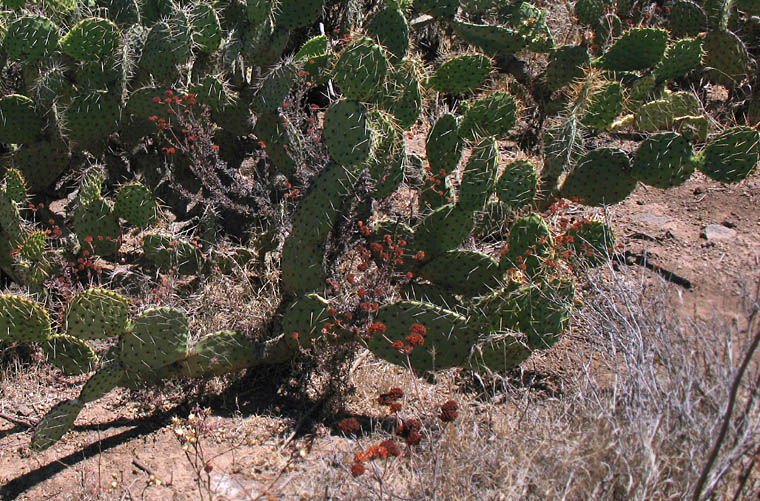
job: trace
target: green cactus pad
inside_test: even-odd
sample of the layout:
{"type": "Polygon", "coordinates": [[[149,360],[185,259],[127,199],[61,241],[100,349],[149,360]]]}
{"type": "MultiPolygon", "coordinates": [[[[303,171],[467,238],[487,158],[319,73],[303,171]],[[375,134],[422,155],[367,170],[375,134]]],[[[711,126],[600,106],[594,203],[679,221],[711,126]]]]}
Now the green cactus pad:
{"type": "Polygon", "coordinates": [[[459,312],[462,304],[453,292],[445,290],[434,284],[422,284],[411,282],[402,288],[403,297],[407,300],[421,302],[435,305],[452,311],[459,312]]]}
{"type": "Polygon", "coordinates": [[[255,26],[264,23],[272,14],[272,9],[274,4],[274,0],[247,0],[246,5],[247,18],[250,23],[255,26]]]}
{"type": "Polygon", "coordinates": [[[217,13],[213,6],[202,2],[195,4],[190,16],[192,32],[191,39],[201,52],[211,53],[218,49],[222,41],[223,34],[221,24],[217,13]]]}
{"type": "Polygon", "coordinates": [[[486,313],[494,331],[517,331],[527,335],[527,346],[532,349],[547,349],[558,341],[561,333],[567,328],[574,298],[574,289],[571,283],[557,280],[551,280],[528,285],[511,284],[487,299],[486,313]]]}
{"type": "Polygon", "coordinates": [[[130,224],[143,227],[151,224],[157,218],[158,202],[148,188],[138,182],[133,182],[122,186],[117,195],[114,206],[114,215],[124,219],[130,224]]]}
{"type": "Polygon", "coordinates": [[[590,57],[586,48],[581,46],[568,45],[557,48],[549,57],[549,61],[544,75],[549,88],[552,90],[556,90],[569,84],[578,79],[582,78],[585,74],[583,67],[588,65],[590,61],[590,57]]]}
{"type": "Polygon", "coordinates": [[[479,137],[498,136],[506,134],[516,123],[517,104],[513,96],[503,91],[499,91],[481,98],[472,103],[465,113],[460,125],[460,137],[470,140],[474,140],[479,137]]]}
{"type": "Polygon", "coordinates": [[[113,361],[100,368],[85,384],[80,392],[78,399],[82,402],[87,403],[97,400],[104,396],[119,385],[126,374],[123,365],[117,361],[113,361]]]}
{"type": "Polygon", "coordinates": [[[482,209],[493,190],[499,163],[499,153],[495,138],[484,138],[473,149],[462,176],[459,191],[459,207],[472,212],[482,209]]]}
{"type": "Polygon", "coordinates": [[[472,230],[473,224],[473,213],[453,204],[447,204],[433,211],[424,219],[415,232],[415,245],[425,253],[425,259],[430,259],[458,246],[465,240],[472,230]]]}
{"type": "Polygon", "coordinates": [[[260,113],[274,113],[281,107],[293,84],[298,73],[297,66],[291,63],[281,65],[275,68],[264,78],[258,91],[255,96],[251,105],[254,110],[260,113]]]}
{"type": "Polygon", "coordinates": [[[257,363],[261,363],[260,347],[244,334],[231,331],[219,331],[203,337],[191,350],[187,359],[181,362],[183,374],[190,377],[221,376],[252,366],[257,363]]]}
{"type": "Polygon", "coordinates": [[[35,110],[34,102],[29,98],[25,96],[16,94],[9,94],[0,99],[0,143],[33,143],[41,133],[44,126],[44,120],[35,110]]]}
{"type": "Polygon", "coordinates": [[[437,17],[446,17],[453,18],[457,13],[459,6],[459,0],[414,0],[413,4],[415,9],[421,12],[437,17]]]}
{"type": "Polygon", "coordinates": [[[581,123],[587,127],[594,129],[601,130],[608,128],[623,111],[623,97],[622,88],[619,82],[606,82],[590,96],[585,112],[581,119],[581,123]]]}
{"type": "Polygon", "coordinates": [[[280,173],[291,179],[296,174],[300,161],[301,149],[298,140],[297,132],[287,119],[278,113],[262,113],[257,117],[257,121],[253,131],[254,135],[262,142],[268,158],[280,173]]]}
{"type": "Polygon", "coordinates": [[[104,0],[98,3],[103,4],[107,7],[107,14],[110,19],[119,25],[128,28],[136,25],[140,23],[140,6],[136,0],[104,0]]]}
{"type": "Polygon", "coordinates": [[[699,38],[680,39],[670,45],[667,49],[663,58],[655,69],[655,75],[658,81],[672,80],[683,77],[700,66],[703,54],[702,47],[702,40],[699,38]]]}
{"type": "Polygon", "coordinates": [[[503,271],[512,268],[520,268],[525,265],[523,269],[527,274],[532,275],[541,268],[545,259],[551,255],[553,244],[553,238],[546,222],[539,214],[530,214],[515,221],[510,227],[507,252],[501,257],[500,266],[503,271]]]}
{"type": "Polygon", "coordinates": [[[496,372],[512,369],[530,357],[532,350],[528,347],[525,338],[517,333],[494,333],[483,337],[474,345],[464,366],[472,371],[481,371],[485,369],[496,372]]]}
{"type": "Polygon", "coordinates": [[[39,230],[31,233],[29,235],[20,246],[20,250],[19,254],[21,258],[30,261],[39,261],[43,258],[43,254],[47,241],[47,234],[43,231],[39,230]]]}
{"type": "Polygon", "coordinates": [[[168,22],[162,21],[155,24],[148,33],[139,62],[139,67],[153,76],[156,81],[163,84],[173,82],[177,76],[177,66],[186,64],[191,56],[191,38],[190,27],[178,17],[174,22],[168,22]]]}
{"type": "Polygon", "coordinates": [[[30,192],[40,192],[49,187],[69,166],[69,152],[66,144],[59,140],[42,140],[22,147],[13,154],[12,159],[13,164],[21,171],[27,181],[30,192]]]}
{"type": "Polygon", "coordinates": [[[529,161],[521,160],[510,163],[505,169],[495,186],[495,192],[501,202],[512,208],[519,208],[531,203],[535,197],[538,189],[538,175],[533,165],[529,161]]]}
{"type": "Polygon", "coordinates": [[[368,100],[382,89],[388,69],[388,62],[381,47],[368,38],[361,38],[346,46],[336,64],[334,79],[344,97],[349,100],[362,101],[368,100]]]}
{"type": "Polygon", "coordinates": [[[77,417],[84,406],[84,402],[78,399],[74,399],[61,402],[55,405],[35,427],[30,446],[33,451],[42,451],[54,445],[72,426],[77,417]]]}
{"type": "Polygon", "coordinates": [[[604,55],[594,63],[604,69],[614,71],[640,71],[653,67],[661,60],[667,45],[668,36],[665,30],[653,28],[634,28],[624,33],[609,49],[604,55]]]}
{"type": "Polygon", "coordinates": [[[634,128],[642,132],[653,132],[669,128],[673,126],[679,117],[699,115],[701,105],[698,99],[694,94],[684,91],[680,91],[665,96],[664,98],[648,102],[640,107],[636,112],[634,119],[634,128]]]}
{"type": "Polygon", "coordinates": [[[323,271],[323,261],[325,250],[321,244],[306,243],[298,239],[296,235],[292,235],[285,240],[281,256],[282,286],[285,291],[297,294],[324,289],[326,276],[323,271]]]}
{"type": "Polygon", "coordinates": [[[88,145],[95,141],[105,139],[111,134],[117,131],[119,122],[120,114],[119,100],[116,96],[106,91],[97,90],[89,93],[77,95],[71,102],[64,112],[63,116],[69,137],[77,143],[88,145]]]}
{"type": "Polygon", "coordinates": [[[375,315],[374,322],[383,324],[386,328],[385,332],[374,334],[367,341],[367,346],[374,355],[387,361],[402,366],[410,365],[414,370],[421,371],[441,370],[459,365],[464,361],[474,341],[463,316],[445,309],[433,305],[410,301],[403,301],[382,306],[375,315]],[[423,346],[415,347],[408,355],[391,346],[396,342],[406,343],[406,338],[411,332],[412,325],[421,324],[426,330],[423,346]]]}
{"type": "Polygon", "coordinates": [[[313,37],[304,43],[303,45],[294,56],[294,60],[298,61],[307,60],[310,58],[326,54],[328,50],[328,38],[324,35],[319,35],[313,37]]]}
{"type": "Polygon", "coordinates": [[[57,26],[46,17],[39,15],[29,15],[17,19],[10,24],[3,40],[3,47],[10,58],[28,63],[35,63],[47,58],[55,51],[59,39],[57,26]]]}
{"type": "Polygon", "coordinates": [[[700,171],[712,179],[724,183],[737,183],[747,178],[757,168],[760,151],[760,133],[752,127],[744,126],[739,126],[728,129],[711,140],[700,156],[698,167],[700,171]]]}
{"type": "Polygon", "coordinates": [[[297,350],[299,346],[306,349],[310,348],[315,340],[323,336],[322,331],[325,327],[324,324],[335,324],[334,320],[328,313],[330,302],[316,294],[308,294],[299,298],[285,311],[282,321],[282,330],[285,335],[285,340],[292,350],[297,350]]]}
{"type": "Polygon", "coordinates": [[[75,295],[69,302],[65,318],[66,334],[84,340],[109,338],[123,334],[128,329],[130,305],[126,298],[114,292],[102,289],[89,289],[75,295]]]}
{"type": "Polygon", "coordinates": [[[520,33],[511,29],[493,25],[483,25],[475,24],[459,21],[452,21],[452,25],[457,36],[468,43],[490,55],[497,56],[507,56],[512,55],[528,45],[528,40],[520,33]]]}
{"type": "Polygon", "coordinates": [[[438,286],[456,293],[471,296],[476,296],[484,294],[498,287],[502,273],[496,260],[484,254],[470,250],[456,249],[444,253],[428,261],[419,271],[419,275],[438,286]]]}
{"type": "Polygon", "coordinates": [[[376,13],[367,27],[368,34],[372,37],[391,54],[400,60],[405,56],[409,47],[409,27],[403,12],[398,8],[387,7],[376,13]]]}
{"type": "Polygon", "coordinates": [[[387,78],[387,86],[380,98],[380,106],[389,112],[393,117],[398,127],[404,130],[408,130],[416,124],[422,110],[422,95],[418,79],[419,69],[417,63],[409,59],[405,59],[392,67],[387,78]]]}
{"type": "Polygon", "coordinates": [[[701,116],[685,116],[677,118],[675,122],[675,130],[691,142],[702,142],[706,140],[711,128],[711,124],[707,117],[703,115],[701,116]]]}
{"type": "Polygon", "coordinates": [[[276,9],[275,17],[275,21],[278,26],[286,29],[293,30],[309,26],[317,22],[322,14],[323,0],[280,0],[276,9]]]}
{"type": "Polygon", "coordinates": [[[596,25],[599,20],[603,15],[605,10],[606,4],[605,0],[577,0],[574,9],[575,16],[580,23],[587,25],[596,25]]]}
{"type": "Polygon", "coordinates": [[[20,204],[26,202],[28,198],[28,190],[24,176],[18,169],[11,168],[6,171],[5,180],[5,188],[6,196],[15,203],[20,204]]]}
{"type": "Polygon", "coordinates": [[[439,92],[451,94],[461,94],[473,91],[483,85],[488,77],[493,66],[492,60],[487,56],[480,54],[467,54],[454,57],[443,63],[428,80],[427,85],[439,92]]]}
{"type": "Polygon", "coordinates": [[[0,295],[0,340],[6,342],[32,342],[45,341],[52,336],[50,319],[46,310],[34,302],[24,297],[12,295],[0,295]]]}
{"type": "MultiPolygon", "coordinates": [[[[368,243],[377,243],[386,246],[386,240],[388,235],[393,245],[402,248],[402,254],[395,257],[403,260],[403,264],[394,264],[395,270],[405,272],[409,271],[415,268],[417,261],[415,257],[419,249],[414,245],[414,231],[407,225],[399,221],[388,219],[381,219],[372,223],[371,228],[372,232],[368,238],[368,243]]],[[[387,262],[382,259],[382,254],[372,250],[373,257],[378,267],[383,266],[387,262]]]]}
{"type": "Polygon", "coordinates": [[[621,150],[614,148],[600,148],[589,152],[582,156],[565,180],[561,188],[561,194],[564,198],[575,199],[586,205],[596,206],[616,204],[626,198],[634,189],[637,181],[630,175],[630,162],[628,156],[621,150]]]}
{"type": "Polygon", "coordinates": [[[147,234],[142,237],[143,243],[143,251],[145,258],[162,271],[166,272],[173,269],[180,274],[187,275],[191,275],[199,273],[202,265],[202,257],[196,247],[191,243],[183,239],[157,234],[147,234]]]}
{"type": "Polygon", "coordinates": [[[164,307],[145,310],[134,320],[132,330],[121,337],[120,344],[120,360],[128,372],[150,372],[184,358],[188,352],[188,321],[186,316],[176,309],[164,307]]]}
{"type": "Polygon", "coordinates": [[[345,166],[357,165],[366,161],[369,157],[372,142],[365,109],[361,104],[355,101],[340,100],[333,103],[325,114],[323,134],[323,139],[331,157],[339,163],[345,166]]]}
{"type": "Polygon", "coordinates": [[[669,28],[673,36],[679,38],[687,36],[694,36],[707,30],[707,16],[700,6],[696,3],[689,0],[678,0],[672,5],[669,17],[669,28]]]}
{"type": "Polygon", "coordinates": [[[82,340],[68,335],[55,335],[41,344],[42,350],[47,359],[50,364],[58,368],[66,375],[77,375],[86,373],[92,371],[97,364],[99,359],[94,350],[86,343],[82,340]]]}
{"type": "Polygon", "coordinates": [[[704,53],[702,60],[709,81],[723,85],[730,86],[736,85],[748,76],[751,72],[750,57],[745,45],[739,37],[730,31],[711,31],[705,37],[702,46],[704,53]]]}
{"type": "Polygon", "coordinates": [[[640,145],[634,157],[631,175],[642,183],[659,188],[666,189],[678,186],[683,183],[691,176],[695,169],[695,164],[692,159],[694,152],[692,147],[687,139],[676,133],[663,133],[650,136],[640,145]]]}
{"type": "Polygon", "coordinates": [[[608,260],[614,253],[616,237],[613,228],[601,221],[591,220],[583,220],[575,223],[566,231],[561,240],[569,242],[569,246],[578,258],[582,260],[590,266],[596,266],[608,260]]]}
{"type": "Polygon", "coordinates": [[[121,41],[121,33],[117,25],[107,19],[92,17],[79,22],[60,40],[60,46],[62,51],[73,58],[85,61],[101,60],[113,54],[121,41]]]}
{"type": "Polygon", "coordinates": [[[74,212],[74,226],[77,237],[82,248],[96,255],[103,256],[110,256],[116,253],[120,246],[121,229],[109,203],[103,199],[97,199],[87,204],[78,206],[74,212]]]}
{"type": "MultiPolygon", "coordinates": [[[[175,95],[176,91],[172,88],[164,87],[143,87],[130,92],[126,105],[124,109],[125,114],[130,115],[137,119],[148,121],[150,117],[155,116],[157,119],[151,122],[153,132],[157,130],[155,123],[159,118],[168,121],[171,117],[167,110],[170,108],[163,100],[171,95],[175,95]]],[[[197,98],[200,102],[201,95],[197,98]]]]}
{"type": "Polygon", "coordinates": [[[344,198],[351,190],[356,177],[353,172],[336,163],[330,162],[313,181],[307,193],[300,201],[293,217],[292,235],[296,235],[301,242],[315,244],[320,244],[325,240],[332,229],[344,198]]]}
{"type": "Polygon", "coordinates": [[[431,170],[434,175],[449,175],[458,165],[462,155],[462,142],[460,138],[456,117],[452,114],[445,114],[440,116],[431,129],[427,137],[426,146],[426,154],[431,170]]]}
{"type": "Polygon", "coordinates": [[[420,208],[425,209],[436,209],[442,206],[457,201],[457,194],[452,182],[447,177],[440,175],[435,176],[431,176],[426,179],[423,187],[419,194],[419,198],[420,208]]]}
{"type": "Polygon", "coordinates": [[[105,171],[102,166],[97,165],[86,170],[80,181],[80,187],[77,199],[79,205],[86,205],[97,201],[102,198],[102,187],[105,181],[105,171]]]}

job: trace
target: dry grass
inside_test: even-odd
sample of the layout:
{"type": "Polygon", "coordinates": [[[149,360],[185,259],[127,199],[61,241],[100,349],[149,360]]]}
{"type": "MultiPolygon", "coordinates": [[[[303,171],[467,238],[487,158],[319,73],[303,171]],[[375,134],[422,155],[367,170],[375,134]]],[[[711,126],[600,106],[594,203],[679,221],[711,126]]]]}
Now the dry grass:
{"type": "MultiPolygon", "coordinates": [[[[402,415],[422,418],[425,432],[420,446],[409,449],[404,457],[369,465],[365,474],[353,480],[348,470],[353,452],[392,435],[380,430],[356,442],[348,453],[342,440],[337,440],[331,454],[291,484],[289,494],[310,494],[318,498],[419,499],[691,499],[710,449],[716,439],[736,369],[748,347],[747,325],[720,325],[683,319],[677,314],[664,286],[647,289],[639,278],[612,272],[612,278],[593,277],[574,337],[561,345],[548,364],[562,367],[559,387],[553,390],[525,383],[527,376],[483,381],[478,391],[458,394],[462,410],[456,424],[443,425],[435,419],[434,408],[452,394],[456,384],[450,375],[434,386],[397,373],[392,377],[378,367],[369,367],[355,378],[363,384],[351,407],[369,409],[372,396],[392,385],[403,386],[407,395],[402,415]]],[[[744,376],[734,417],[699,498],[740,499],[758,489],[758,480],[748,471],[759,446],[758,363],[744,376]],[[743,474],[750,474],[742,489],[743,474]]],[[[757,309],[757,301],[748,301],[748,315],[757,309]]]]}

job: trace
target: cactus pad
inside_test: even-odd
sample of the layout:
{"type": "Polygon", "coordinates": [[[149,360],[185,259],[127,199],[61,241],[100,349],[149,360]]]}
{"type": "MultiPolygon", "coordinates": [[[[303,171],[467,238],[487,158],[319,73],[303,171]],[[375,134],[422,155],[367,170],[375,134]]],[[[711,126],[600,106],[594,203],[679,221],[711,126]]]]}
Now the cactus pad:
{"type": "Polygon", "coordinates": [[[462,176],[459,192],[459,206],[471,212],[481,209],[493,190],[499,162],[498,148],[494,138],[484,138],[473,149],[462,176]]]}
{"type": "Polygon", "coordinates": [[[50,364],[58,368],[66,375],[74,375],[83,374],[92,371],[98,362],[98,356],[91,347],[82,340],[72,336],[66,335],[54,335],[49,339],[42,343],[42,350],[50,364]]]}
{"type": "Polygon", "coordinates": [[[25,96],[16,94],[10,94],[0,98],[0,143],[30,143],[34,142],[41,132],[44,127],[44,120],[35,110],[34,103],[31,99],[25,96]]]}
{"type": "Polygon", "coordinates": [[[567,230],[563,236],[562,240],[569,243],[570,247],[577,257],[586,263],[592,266],[596,266],[606,261],[614,252],[616,237],[613,228],[601,221],[591,220],[583,220],[575,223],[567,230]]]}
{"type": "Polygon", "coordinates": [[[459,365],[465,360],[473,341],[464,316],[433,305],[410,301],[403,301],[382,306],[375,315],[374,321],[387,327],[385,332],[373,334],[367,341],[368,348],[378,357],[400,366],[410,365],[414,369],[420,371],[441,370],[459,365]],[[412,326],[417,325],[425,327],[424,343],[420,346],[415,347],[407,354],[392,346],[397,341],[407,345],[406,339],[412,331],[412,326]]]}
{"type": "Polygon", "coordinates": [[[275,21],[277,25],[283,28],[291,30],[302,28],[314,24],[322,14],[323,0],[280,0],[276,9],[275,17],[275,21]]]}
{"type": "Polygon", "coordinates": [[[499,91],[479,99],[472,103],[465,113],[460,125],[460,136],[471,141],[478,137],[499,136],[506,134],[514,125],[516,121],[517,105],[516,101],[508,92],[499,91]]]}
{"type": "Polygon", "coordinates": [[[674,37],[694,36],[706,30],[707,26],[707,16],[700,6],[696,3],[689,0],[678,0],[672,5],[670,15],[668,16],[669,22],[669,29],[674,37]]]}
{"type": "Polygon", "coordinates": [[[456,118],[453,114],[445,114],[440,116],[431,129],[427,137],[426,146],[426,151],[427,157],[431,170],[434,175],[448,175],[457,167],[462,155],[462,142],[459,136],[458,126],[456,118]]]}
{"type": "Polygon", "coordinates": [[[118,98],[113,94],[100,90],[78,95],[74,98],[66,109],[63,116],[68,133],[71,139],[79,143],[88,145],[95,141],[104,139],[117,130],[120,117],[120,110],[118,98]]]}
{"type": "Polygon", "coordinates": [[[87,403],[98,399],[104,396],[120,384],[125,375],[125,370],[121,363],[117,361],[113,361],[101,367],[85,384],[80,392],[78,399],[82,402],[87,403]]]}
{"type": "Polygon", "coordinates": [[[121,337],[120,344],[120,359],[127,371],[140,373],[152,371],[186,357],[188,352],[188,322],[187,317],[176,309],[163,307],[145,310],[134,321],[132,330],[121,337]]]}
{"type": "Polygon", "coordinates": [[[382,46],[391,54],[399,59],[403,58],[407,53],[409,46],[409,27],[403,12],[399,9],[388,7],[377,12],[367,27],[367,32],[382,46]]]}
{"type": "Polygon", "coordinates": [[[158,203],[150,190],[140,183],[136,182],[132,182],[121,187],[116,198],[114,206],[114,214],[118,217],[125,219],[128,223],[137,226],[148,226],[156,219],[158,207],[158,203]]]}
{"type": "Polygon", "coordinates": [[[77,237],[82,247],[92,253],[102,256],[110,256],[117,252],[120,245],[121,230],[112,208],[106,200],[100,198],[88,203],[77,207],[74,212],[74,226],[77,237]]]}
{"type": "Polygon", "coordinates": [[[30,447],[35,451],[41,451],[47,449],[58,441],[72,426],[84,405],[84,401],[77,399],[63,401],[55,405],[35,427],[30,447]]]}
{"type": "Polygon", "coordinates": [[[498,263],[492,258],[484,254],[475,251],[456,249],[444,253],[433,258],[420,269],[419,275],[443,289],[470,296],[482,295],[497,287],[502,274],[498,263]]]}
{"type": "Polygon", "coordinates": [[[366,161],[369,157],[371,146],[371,134],[367,122],[367,116],[364,107],[359,103],[355,101],[339,100],[332,104],[325,115],[324,121],[323,138],[331,157],[344,166],[357,165],[366,161]]]}
{"type": "Polygon", "coordinates": [[[30,63],[38,62],[50,56],[58,44],[58,29],[52,21],[42,15],[31,15],[18,18],[10,24],[3,40],[3,47],[10,58],[30,63]]]}
{"type": "Polygon", "coordinates": [[[18,342],[34,342],[48,340],[51,336],[51,322],[47,311],[37,304],[24,297],[11,295],[0,295],[0,340],[11,343],[18,342]]]}
{"type": "Polygon", "coordinates": [[[592,129],[602,130],[610,127],[623,110],[623,96],[621,84],[617,82],[606,82],[600,86],[598,90],[591,95],[583,116],[580,123],[592,129]]]}
{"type": "Polygon", "coordinates": [[[353,42],[345,48],[337,62],[334,79],[346,99],[358,101],[365,101],[380,91],[384,83],[388,67],[388,63],[385,57],[383,49],[369,38],[362,38],[353,42]]]}
{"type": "Polygon", "coordinates": [[[436,91],[451,94],[461,94],[475,90],[483,84],[488,77],[493,65],[489,57],[479,54],[469,54],[454,57],[442,64],[435,72],[428,81],[428,85],[436,91]]]}
{"type": "Polygon", "coordinates": [[[583,67],[589,64],[590,58],[587,49],[581,46],[568,45],[557,48],[549,57],[549,61],[545,73],[545,78],[548,85],[551,90],[556,90],[569,84],[585,75],[583,67]]]}
{"type": "Polygon", "coordinates": [[[630,175],[630,162],[628,156],[621,150],[614,148],[600,148],[589,152],[582,156],[565,180],[561,188],[561,193],[564,198],[574,199],[586,205],[594,206],[615,204],[626,198],[634,189],[637,181],[630,175]]]}
{"type": "Polygon", "coordinates": [[[702,47],[702,40],[698,37],[678,40],[668,47],[663,58],[655,69],[655,75],[658,81],[672,80],[683,77],[700,66],[703,54],[702,47]]]}
{"type": "Polygon", "coordinates": [[[538,189],[538,175],[533,165],[529,161],[521,160],[510,163],[505,169],[495,186],[495,192],[501,202],[512,208],[518,208],[530,204],[534,199],[538,189]]]}
{"type": "Polygon", "coordinates": [[[108,338],[123,334],[129,327],[129,315],[130,305],[126,298],[116,293],[102,289],[90,289],[79,293],[70,300],[66,314],[65,321],[66,331],[68,335],[84,340],[108,338]]]}
{"type": "Polygon", "coordinates": [[[694,152],[692,147],[687,139],[676,133],[663,133],[650,136],[640,145],[634,157],[631,174],[636,179],[648,185],[659,188],[666,189],[678,186],[687,180],[695,170],[695,164],[692,159],[694,152]]]}
{"type": "Polygon", "coordinates": [[[424,219],[415,232],[415,245],[424,252],[427,259],[437,256],[460,245],[471,232],[473,225],[473,213],[453,204],[447,204],[433,211],[424,219]]]}
{"type": "Polygon", "coordinates": [[[653,28],[634,28],[623,34],[596,63],[603,69],[614,71],[636,71],[648,69],[656,65],[662,58],[667,45],[668,36],[665,30],[653,28]]]}
{"type": "Polygon", "coordinates": [[[218,49],[222,41],[223,32],[219,18],[213,6],[202,2],[195,4],[191,13],[192,40],[197,47],[203,52],[210,53],[218,49]]]}
{"type": "Polygon", "coordinates": [[[282,322],[282,328],[287,344],[295,351],[299,346],[307,349],[311,347],[315,339],[322,337],[322,332],[325,328],[324,324],[335,324],[328,312],[330,305],[328,301],[316,294],[307,294],[294,302],[285,312],[282,322]]]}
{"type": "Polygon", "coordinates": [[[746,47],[740,38],[730,31],[711,31],[706,36],[702,45],[704,52],[702,62],[705,67],[707,77],[711,82],[729,86],[735,85],[748,76],[751,70],[750,57],[746,47]]]}
{"type": "Polygon", "coordinates": [[[738,126],[727,130],[712,139],[700,156],[699,170],[714,180],[725,183],[735,183],[744,180],[757,168],[760,151],[760,133],[752,127],[738,126]]]}
{"type": "Polygon", "coordinates": [[[500,263],[502,270],[510,268],[520,268],[530,275],[532,275],[541,268],[544,260],[551,254],[553,246],[553,238],[546,222],[540,215],[534,213],[516,220],[510,227],[507,252],[502,257],[500,263]]]}
{"type": "Polygon", "coordinates": [[[532,350],[528,347],[524,338],[517,333],[495,333],[482,337],[472,349],[464,366],[474,371],[486,369],[496,372],[512,369],[530,357],[532,350]]]}
{"type": "Polygon", "coordinates": [[[78,22],[60,41],[60,46],[62,51],[73,58],[85,61],[101,60],[113,54],[121,40],[121,34],[117,25],[106,19],[91,17],[78,22]]]}

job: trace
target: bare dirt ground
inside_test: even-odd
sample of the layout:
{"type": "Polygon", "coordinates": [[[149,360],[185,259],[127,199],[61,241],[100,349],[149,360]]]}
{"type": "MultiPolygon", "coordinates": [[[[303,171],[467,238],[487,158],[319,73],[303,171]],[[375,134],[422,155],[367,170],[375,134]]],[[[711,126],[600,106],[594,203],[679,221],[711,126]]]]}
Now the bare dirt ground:
{"type": "MultiPolygon", "coordinates": [[[[453,396],[463,402],[475,401],[478,395],[468,393],[456,373],[444,373],[432,381],[423,381],[365,355],[355,364],[351,379],[355,387],[345,408],[363,424],[361,436],[347,439],[334,425],[343,415],[324,420],[314,419],[312,406],[283,399],[265,381],[259,388],[236,385],[202,403],[209,415],[201,416],[185,405],[177,405],[182,389],[137,394],[119,390],[85,408],[72,431],[58,445],[40,454],[30,454],[28,424],[36,422],[54,402],[75,395],[85,378],[61,378],[41,366],[8,371],[0,386],[0,499],[312,499],[355,497],[366,476],[354,478],[349,471],[354,453],[388,435],[377,430],[388,411],[376,402],[377,394],[397,385],[405,390],[404,411],[413,416],[434,415],[438,405],[453,396]]],[[[733,322],[740,310],[741,287],[754,285],[760,278],[760,179],[756,176],[737,186],[720,186],[698,174],[681,187],[666,191],[639,186],[633,196],[608,211],[630,266],[642,271],[642,279],[665,278],[672,282],[670,291],[682,314],[733,322]]],[[[388,484],[403,482],[402,470],[413,467],[415,453],[410,449],[389,468],[388,464],[372,473],[388,484]]],[[[563,366],[531,359],[522,366],[545,380],[561,377],[563,366]]],[[[514,419],[516,410],[510,397],[494,398],[489,411],[498,419],[514,419]]],[[[383,498],[383,492],[368,489],[367,498],[383,498]]],[[[563,342],[554,351],[567,351],[572,341],[563,342]]],[[[437,439],[446,440],[445,430],[437,439]]]]}

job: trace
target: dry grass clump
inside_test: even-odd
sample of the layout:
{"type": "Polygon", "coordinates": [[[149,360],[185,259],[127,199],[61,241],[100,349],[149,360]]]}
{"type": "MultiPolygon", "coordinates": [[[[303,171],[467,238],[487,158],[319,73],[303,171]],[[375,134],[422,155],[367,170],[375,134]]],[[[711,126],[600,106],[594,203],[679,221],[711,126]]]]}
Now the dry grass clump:
{"type": "Polygon", "coordinates": [[[362,475],[352,476],[352,455],[394,435],[388,419],[377,418],[371,435],[352,439],[347,453],[345,442],[335,436],[333,452],[305,476],[291,482],[292,495],[310,493],[320,498],[403,499],[741,499],[757,490],[760,482],[751,470],[760,448],[759,364],[753,360],[737,385],[738,368],[750,350],[751,337],[760,327],[756,319],[758,300],[747,295],[747,317],[729,325],[679,318],[664,286],[658,284],[646,290],[642,279],[611,270],[611,277],[591,276],[584,310],[580,313],[575,335],[556,350],[555,361],[540,360],[539,365],[554,365],[562,375],[558,388],[548,389],[525,383],[528,372],[506,379],[489,379],[507,392],[494,394],[483,379],[478,392],[459,392],[459,414],[455,422],[446,424],[436,418],[434,402],[442,403],[456,384],[449,376],[443,384],[429,384],[373,367],[374,378],[360,377],[367,386],[357,395],[364,403],[391,384],[403,387],[406,397],[398,418],[421,418],[423,438],[419,446],[405,447],[401,456],[368,463],[362,475]],[[733,387],[737,389],[731,420],[724,420],[733,387]],[[713,448],[718,451],[711,463],[708,459],[713,448]]]}

